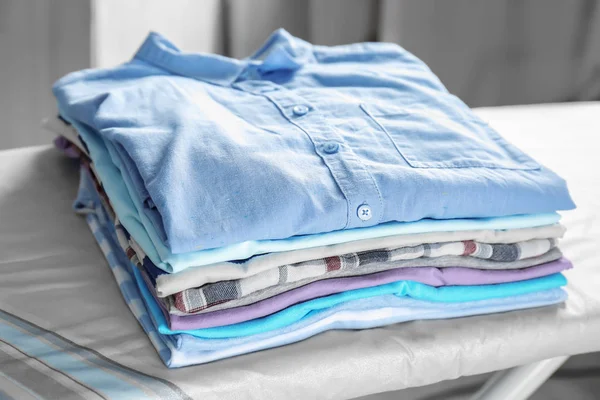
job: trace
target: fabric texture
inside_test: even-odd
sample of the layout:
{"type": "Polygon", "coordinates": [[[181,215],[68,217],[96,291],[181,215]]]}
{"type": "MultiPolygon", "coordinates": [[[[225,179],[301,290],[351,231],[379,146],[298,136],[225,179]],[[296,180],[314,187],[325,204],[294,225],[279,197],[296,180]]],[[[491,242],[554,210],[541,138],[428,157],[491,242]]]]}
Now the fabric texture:
{"type": "MultiPolygon", "coordinates": [[[[560,256],[560,252],[555,250],[541,258],[535,257],[536,254],[542,254],[555,245],[555,239],[542,239],[524,242],[519,244],[493,245],[483,245],[473,242],[438,245],[438,244],[400,249],[394,252],[367,253],[360,256],[356,255],[352,256],[355,264],[347,263],[341,266],[335,271],[329,271],[329,276],[344,276],[358,274],[367,274],[371,272],[393,268],[399,266],[398,258],[426,254],[430,256],[440,255],[456,246],[455,254],[469,253],[481,257],[486,257],[495,260],[510,260],[525,257],[533,257],[520,264],[497,261],[481,265],[490,268],[521,268],[553,260],[560,256]],[[386,261],[396,261],[391,265],[385,265],[384,254],[392,258],[386,261]],[[361,271],[352,271],[357,269],[362,264],[361,271]]],[[[210,310],[233,308],[255,303],[262,300],[307,284],[316,279],[298,279],[291,284],[280,283],[269,290],[260,290],[254,295],[247,295],[240,297],[237,301],[221,302],[215,302],[215,308],[210,310]]],[[[82,209],[81,205],[89,202],[100,201],[106,210],[108,201],[98,181],[93,179],[93,175],[88,169],[82,170],[79,200],[75,204],[76,209],[82,209]]],[[[130,246],[130,239],[128,232],[116,221],[116,231],[119,243],[127,256],[133,264],[143,268],[135,251],[130,246]]],[[[443,257],[434,261],[434,265],[444,266],[451,265],[464,265],[470,263],[460,258],[443,257]]],[[[173,307],[175,301],[171,298],[166,300],[166,312],[172,312],[176,313],[186,306],[173,307]]],[[[422,262],[403,262],[409,267],[421,264],[425,266],[432,263],[422,262]]],[[[111,221],[115,221],[109,203],[108,208],[111,221]]],[[[477,267],[477,261],[473,260],[470,267],[477,267]]],[[[154,278],[147,281],[153,286],[154,278]]],[[[84,167],[88,166],[84,159],[84,167]]],[[[277,279],[281,280],[281,272],[277,279]]],[[[337,293],[335,289],[329,293],[337,293]]],[[[156,293],[153,287],[152,294],[156,293]]],[[[292,275],[287,273],[283,276],[292,275]]]]}
{"type": "MultiPolygon", "coordinates": [[[[391,294],[400,297],[408,297],[420,300],[447,303],[456,303],[514,296],[560,287],[566,285],[566,280],[562,274],[558,273],[544,277],[515,282],[492,285],[434,287],[411,281],[398,281],[382,285],[353,290],[315,299],[297,304],[263,318],[225,326],[181,331],[171,330],[165,316],[139,270],[130,263],[125,253],[119,248],[117,234],[112,223],[103,210],[102,205],[97,200],[97,206],[88,216],[99,215],[105,230],[111,232],[111,250],[123,259],[126,264],[132,267],[136,283],[150,311],[159,333],[170,335],[181,334],[206,339],[225,339],[262,334],[283,329],[296,323],[307,317],[321,313],[326,313],[331,309],[355,300],[375,298],[391,294]]],[[[79,196],[84,204],[96,194],[83,185],[79,196]]]]}
{"type": "MultiPolygon", "coordinates": [[[[348,269],[342,269],[328,272],[328,278],[344,277],[374,273],[396,268],[425,267],[442,268],[460,266],[464,268],[491,270],[502,270],[521,269],[558,260],[563,255],[558,248],[554,248],[543,255],[512,262],[498,262],[470,257],[450,256],[445,256],[437,258],[421,258],[397,261],[390,263],[375,263],[366,265],[359,271],[348,269]]],[[[306,278],[306,279],[285,285],[276,285],[230,301],[224,302],[215,301],[211,308],[204,308],[194,312],[198,313],[207,312],[250,304],[270,296],[313,282],[315,278],[306,278]]],[[[131,262],[140,265],[134,252],[128,251],[131,262]]],[[[172,304],[177,298],[177,294],[170,296],[168,301],[172,304]]],[[[178,308],[173,306],[171,310],[178,308]]],[[[199,302],[204,301],[200,298],[199,302]]]]}
{"type": "MultiPolygon", "coordinates": [[[[251,312],[253,307],[262,310],[264,303],[275,306],[293,304],[291,299],[296,299],[300,297],[306,300],[324,295],[340,292],[344,288],[350,287],[357,288],[372,286],[376,282],[386,283],[401,279],[405,276],[416,278],[410,280],[423,281],[417,278],[422,275],[433,280],[423,282],[437,287],[442,282],[451,282],[455,285],[501,283],[528,279],[543,276],[569,268],[570,263],[562,258],[557,260],[529,267],[519,269],[497,270],[491,270],[461,267],[446,267],[440,268],[428,266],[406,267],[395,268],[368,274],[333,277],[323,280],[314,281],[309,279],[297,283],[280,286],[273,286],[242,298],[217,305],[213,307],[195,312],[182,312],[174,303],[175,297],[159,298],[171,314],[171,318],[179,316],[185,319],[192,316],[204,315],[206,317],[197,317],[198,321],[209,321],[213,318],[217,318],[221,314],[244,314],[244,310],[251,312]],[[431,277],[443,276],[439,280],[431,277]]],[[[268,310],[274,310],[269,306],[268,310]]]]}
{"type": "MultiPolygon", "coordinates": [[[[349,281],[336,284],[335,280],[321,281],[321,291],[317,290],[302,300],[301,295],[311,293],[310,285],[304,286],[301,290],[288,292],[281,296],[245,309],[232,309],[230,313],[218,314],[202,318],[179,318],[175,316],[168,315],[169,311],[161,299],[157,298],[152,282],[142,273],[142,277],[149,288],[148,292],[152,294],[165,315],[170,329],[178,329],[183,330],[212,327],[237,323],[264,316],[281,310],[286,307],[300,302],[329,294],[360,288],[370,287],[400,280],[404,278],[411,278],[415,281],[434,285],[443,283],[450,284],[462,284],[469,283],[476,284],[484,282],[491,283],[506,282],[499,273],[496,277],[482,271],[459,268],[451,268],[446,275],[446,279],[435,279],[435,271],[440,272],[434,268],[407,268],[395,270],[400,274],[388,276],[381,276],[373,275],[361,281],[353,282],[349,281]]],[[[115,217],[107,216],[103,207],[97,207],[93,204],[103,204],[101,190],[96,182],[92,179],[89,171],[83,166],[81,173],[82,180],[80,187],[78,198],[75,203],[75,208],[81,212],[95,213],[110,225],[115,217]],[[92,204],[86,209],[87,204],[92,204]]],[[[524,279],[547,275],[569,267],[568,261],[545,267],[531,268],[510,274],[514,279],[518,276],[524,279]]],[[[117,221],[115,233],[118,242],[127,258],[134,264],[139,264],[136,253],[129,247],[128,234],[117,221]]],[[[545,250],[554,245],[554,241],[550,239],[536,243],[522,243],[519,247],[521,256],[532,256],[541,249],[545,250]]],[[[493,251],[484,252],[480,256],[492,257],[493,251]]],[[[510,259],[505,255],[497,252],[496,258],[510,259]]],[[[467,251],[475,252],[475,246],[468,246],[467,251]]],[[[511,251],[511,258],[517,258],[517,252],[511,251]]],[[[247,296],[240,301],[248,301],[251,296],[247,296]]],[[[276,290],[287,289],[277,285],[276,290]]],[[[506,248],[514,249],[512,245],[506,248]]]]}
{"type": "MultiPolygon", "coordinates": [[[[379,264],[387,264],[389,268],[399,261],[457,256],[470,257],[498,262],[498,268],[511,268],[510,262],[541,256],[556,247],[555,239],[539,239],[515,244],[486,244],[472,241],[437,243],[390,249],[382,249],[368,252],[347,254],[290,265],[285,265],[239,280],[222,281],[179,292],[173,295],[172,304],[181,312],[192,313],[251,295],[274,286],[285,286],[286,290],[319,280],[327,279],[333,276],[346,276],[367,274],[373,272],[369,267],[384,270],[379,264]]],[[[432,266],[439,266],[434,262],[432,266]]],[[[461,266],[460,262],[454,266],[461,266]]]]}
{"type": "Polygon", "coordinates": [[[156,327],[160,322],[153,319],[162,312],[156,302],[145,303],[151,296],[137,268],[133,268],[115,242],[107,226],[101,224],[95,213],[91,213],[86,216],[87,221],[107,260],[131,311],[145,330],[165,364],[171,368],[200,364],[297,342],[331,329],[365,329],[421,319],[444,319],[546,306],[566,301],[566,293],[561,289],[550,289],[523,295],[460,303],[437,303],[422,301],[391,295],[353,301],[313,315],[285,328],[262,334],[232,339],[203,339],[186,334],[166,335],[161,334],[156,327]]]}
{"type": "MultiPolygon", "coordinates": [[[[385,243],[389,246],[393,243],[400,245],[425,243],[425,239],[414,234],[438,233],[442,237],[432,242],[468,239],[475,239],[469,235],[462,237],[458,231],[489,230],[510,230],[526,228],[519,234],[520,240],[511,232],[485,232],[485,242],[512,242],[538,238],[559,237],[565,232],[563,227],[548,228],[553,234],[546,234],[546,229],[538,231],[529,229],[556,224],[561,217],[556,213],[521,215],[507,217],[445,220],[425,220],[409,223],[389,223],[369,228],[339,231],[317,235],[294,237],[287,239],[246,242],[242,244],[184,254],[173,254],[160,245],[154,248],[154,231],[145,214],[137,212],[135,196],[131,198],[122,179],[127,179],[112,162],[109,154],[103,142],[92,135],[85,142],[93,161],[91,167],[98,177],[119,219],[136,242],[134,247],[141,259],[147,256],[158,268],[170,272],[180,272],[200,265],[203,273],[172,274],[166,279],[165,290],[175,287],[168,280],[179,276],[182,280],[174,283],[190,282],[190,286],[175,290],[170,294],[187,288],[201,286],[200,279],[209,279],[208,282],[241,277],[254,274],[262,270],[282,265],[281,257],[288,258],[288,263],[299,262],[344,253],[341,249],[346,248],[345,252],[378,249],[385,243]],[[261,253],[269,253],[255,260],[251,259],[237,263],[227,260],[242,260],[261,253]]],[[[158,279],[159,291],[162,295],[160,287],[162,279],[158,279]]],[[[62,124],[65,129],[72,128],[62,124]]]]}
{"type": "MultiPolygon", "coordinates": [[[[493,284],[520,281],[545,276],[572,268],[572,264],[567,259],[562,259],[533,267],[515,270],[482,270],[457,267],[451,267],[440,269],[430,267],[410,268],[399,268],[369,275],[341,278],[333,278],[310,283],[296,288],[283,291],[277,290],[275,294],[266,294],[263,300],[221,310],[198,314],[180,313],[178,309],[171,305],[168,319],[169,327],[173,330],[180,330],[206,328],[233,324],[263,317],[279,311],[298,303],[325,296],[350,290],[380,285],[401,280],[408,280],[420,282],[432,286],[493,284]]],[[[146,279],[151,293],[155,295],[150,281],[146,279]]],[[[155,297],[159,305],[165,300],[155,297]]]]}
{"type": "Polygon", "coordinates": [[[150,34],[131,62],[112,69],[79,71],[64,77],[53,86],[61,115],[77,128],[87,143],[91,135],[103,141],[124,178],[130,194],[138,200],[139,213],[145,215],[155,234],[154,240],[176,254],[237,244],[252,240],[270,240],[379,225],[384,222],[484,217],[546,212],[574,208],[564,181],[499,136],[456,97],[451,95],[421,60],[394,44],[371,43],[334,47],[313,46],[278,29],[252,57],[242,61],[219,56],[183,53],[159,34],[150,34]]]}
{"type": "Polygon", "coordinates": [[[156,281],[157,292],[162,297],[190,288],[201,286],[208,283],[231,279],[248,277],[283,265],[296,263],[318,258],[325,258],[354,251],[367,251],[379,248],[388,248],[415,245],[421,243],[431,243],[451,241],[474,240],[489,243],[512,243],[537,239],[560,238],[564,235],[564,227],[558,223],[530,228],[474,230],[422,233],[391,236],[377,239],[369,239],[307,249],[260,255],[238,262],[219,263],[195,268],[190,268],[175,274],[169,274],[157,268],[153,264],[141,251],[136,252],[144,259],[144,264],[153,275],[156,281]]]}
{"type": "MultiPolygon", "coordinates": [[[[306,279],[304,280],[285,285],[277,285],[270,288],[258,291],[255,295],[247,295],[242,298],[225,303],[216,304],[212,309],[203,311],[228,310],[232,310],[232,314],[224,313],[224,315],[231,315],[240,314],[232,319],[243,317],[240,321],[248,320],[243,315],[254,315],[252,312],[246,313],[239,307],[258,302],[261,300],[270,298],[279,294],[283,294],[282,298],[286,300],[275,299],[267,304],[271,305],[284,304],[290,299],[297,298],[295,292],[288,295],[284,292],[292,291],[295,288],[301,287],[303,289],[298,292],[305,293],[310,292],[310,283],[313,279],[306,279]]],[[[514,271],[499,269],[495,278],[485,272],[491,272],[474,269],[477,265],[478,261],[474,258],[471,262],[471,269],[464,267],[457,268],[447,267],[451,270],[467,270],[472,272],[465,272],[459,275],[467,275],[462,279],[467,279],[471,276],[480,277],[489,283],[507,282],[511,280],[502,278],[502,276],[516,278],[521,274],[522,280],[524,276],[534,277],[548,275],[548,271],[559,267],[556,272],[568,267],[568,263],[556,263],[556,265],[549,265],[548,268],[541,266],[536,271],[536,268],[528,268],[514,271]]],[[[427,267],[427,265],[436,264],[441,266],[469,264],[469,258],[451,257],[446,256],[434,260],[433,262],[425,260],[398,261],[391,265],[381,264],[372,265],[376,268],[363,268],[362,274],[364,274],[381,269],[388,269],[403,263],[407,265],[404,269],[420,270],[412,267],[422,264],[422,268],[430,271],[435,270],[440,271],[433,267],[427,267]]],[[[555,259],[560,257],[560,251],[554,248],[552,251],[541,256],[523,260],[519,263],[515,262],[509,263],[492,262],[481,260],[481,266],[491,268],[522,268],[531,265],[538,265],[555,259]]],[[[116,230],[116,234],[120,246],[132,263],[142,269],[145,269],[138,260],[137,255],[129,245],[129,235],[117,221],[116,230]]],[[[165,313],[180,314],[185,315],[188,313],[181,313],[173,304],[173,297],[166,299],[156,299],[162,307],[163,306],[165,313]]],[[[343,290],[336,290],[335,279],[329,279],[322,282],[324,287],[331,292],[327,294],[336,293],[343,290]]],[[[256,304],[253,311],[263,312],[270,310],[267,314],[277,311],[285,307],[274,309],[269,307],[265,308],[260,304],[256,304]]],[[[80,199],[85,199],[92,194],[89,187],[82,185],[79,196],[80,199]]],[[[353,270],[339,270],[331,273],[331,276],[343,276],[353,274],[353,270]]],[[[153,279],[142,274],[150,287],[150,292],[156,296],[153,279]]],[[[411,275],[413,276],[422,277],[419,281],[427,277],[427,273],[423,271],[424,278],[420,271],[411,275]]],[[[197,319],[209,324],[213,320],[210,316],[206,318],[199,318],[197,319]]],[[[461,279],[453,280],[450,278],[453,284],[460,284],[461,279]]],[[[367,287],[375,285],[359,285],[355,287],[367,287]]],[[[176,315],[171,315],[168,319],[171,327],[173,325],[169,320],[176,315]]],[[[372,278],[366,277],[366,282],[372,282],[372,278]]],[[[306,300],[313,298],[318,296],[308,296],[306,300]]],[[[429,282],[436,282],[435,279],[425,283],[434,284],[429,282]]],[[[546,244],[550,245],[553,240],[549,240],[546,244]]],[[[479,282],[476,278],[473,284],[477,284],[479,282]]],[[[95,208],[89,211],[99,212],[95,208]]],[[[397,280],[403,276],[401,272],[397,280]]],[[[97,197],[98,193],[94,192],[95,197],[93,199],[97,197]]],[[[381,283],[387,283],[394,280],[390,280],[381,283]]],[[[454,272],[448,272],[451,276],[454,272]]],[[[466,281],[462,281],[464,285],[466,281]]],[[[402,270],[402,268],[396,270],[402,270]]]]}
{"type": "Polygon", "coordinates": [[[0,393],[3,399],[86,399],[109,398],[113,399],[126,397],[138,399],[171,399],[190,400],[189,396],[169,381],[148,375],[111,360],[83,345],[75,343],[55,332],[47,330],[42,327],[0,309],[0,358],[1,362],[0,393]]]}
{"type": "MultiPolygon", "coordinates": [[[[148,271],[158,270],[145,258],[142,267],[138,254],[131,246],[132,240],[128,233],[114,216],[112,209],[100,183],[96,180],[93,174],[89,169],[89,165],[84,156],[83,164],[87,171],[82,170],[79,199],[75,204],[75,209],[81,209],[83,201],[92,202],[99,200],[110,215],[111,221],[115,221],[118,241],[127,256],[133,264],[148,271]]],[[[483,246],[476,252],[476,246],[469,245],[465,250],[465,244],[460,244],[463,252],[467,251],[482,257],[489,257],[499,259],[511,259],[526,256],[532,256],[545,250],[554,245],[556,239],[547,239],[543,240],[534,240],[518,245],[502,245],[496,248],[495,257],[493,247],[483,246]]],[[[225,302],[217,302],[209,311],[233,308],[255,303],[307,284],[314,281],[314,279],[306,279],[297,281],[292,284],[279,284],[268,289],[259,290],[253,295],[246,295],[236,300],[225,302]]],[[[176,307],[173,297],[159,301],[162,306],[164,302],[165,312],[177,315],[185,315],[189,313],[181,311],[182,306],[176,307]]],[[[350,270],[339,270],[330,272],[330,276],[342,276],[359,274],[350,270]]],[[[144,276],[152,287],[152,294],[158,293],[154,288],[156,283],[155,276],[148,277],[144,276]]],[[[533,259],[527,261],[533,265],[550,261],[549,255],[544,259],[533,259]]],[[[363,274],[388,268],[391,266],[379,265],[375,269],[363,270],[363,274]]],[[[239,312],[235,320],[240,322],[245,320],[242,315],[255,315],[251,313],[239,312]]],[[[515,268],[515,265],[508,263],[501,266],[495,264],[494,268],[515,268]]],[[[444,259],[435,261],[441,265],[445,265],[448,261],[444,259]]],[[[456,260],[453,265],[463,265],[466,261],[456,260]]],[[[193,313],[199,313],[208,309],[194,310],[193,313]]],[[[561,254],[554,251],[553,256],[557,258],[561,254]]],[[[263,311],[268,308],[257,306],[256,310],[262,309],[263,311]]],[[[209,324],[212,319],[202,320],[209,324]]],[[[409,267],[415,266],[415,263],[408,263],[409,267]]],[[[526,267],[530,264],[523,264],[518,267],[526,267]]],[[[174,326],[171,322],[171,327],[177,326],[177,321],[174,326]]],[[[439,246],[432,247],[439,250],[439,246]]],[[[470,267],[477,267],[473,263],[470,267]]],[[[330,293],[337,293],[333,289],[330,293]]],[[[433,254],[429,248],[428,253],[433,254]]],[[[412,250],[424,250],[418,248],[412,250]]]]}
{"type": "MultiPolygon", "coordinates": [[[[173,330],[169,328],[169,324],[162,311],[154,316],[158,323],[158,331],[164,334],[182,333],[206,339],[231,338],[254,335],[276,330],[290,326],[308,316],[326,311],[335,306],[356,300],[384,296],[390,294],[400,297],[408,297],[425,301],[445,303],[465,302],[520,295],[564,286],[567,282],[562,274],[558,273],[547,276],[524,281],[490,285],[434,287],[411,281],[399,281],[377,286],[353,290],[315,299],[300,303],[265,317],[226,326],[189,330],[173,330]]],[[[147,303],[156,302],[150,291],[141,291],[147,303]]],[[[147,287],[143,279],[137,278],[138,284],[147,287]]]]}

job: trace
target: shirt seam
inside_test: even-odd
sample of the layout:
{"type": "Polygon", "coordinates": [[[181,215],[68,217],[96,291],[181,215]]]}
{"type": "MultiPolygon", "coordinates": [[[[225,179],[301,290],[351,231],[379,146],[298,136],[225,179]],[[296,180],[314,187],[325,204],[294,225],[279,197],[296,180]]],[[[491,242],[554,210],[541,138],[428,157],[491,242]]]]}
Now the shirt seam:
{"type": "MultiPolygon", "coordinates": [[[[278,103],[269,97],[264,94],[260,93],[251,93],[251,94],[259,96],[266,98],[270,102],[276,107],[284,118],[296,127],[306,135],[312,144],[314,149],[314,153],[322,160],[338,188],[345,198],[347,207],[346,219],[346,223],[342,229],[346,229],[350,225],[351,217],[351,206],[353,197],[349,196],[339,183],[327,162],[325,161],[323,156],[319,154],[317,145],[311,135],[307,131],[294,121],[286,116],[284,110],[280,107],[278,103]]],[[[249,93],[241,89],[233,87],[235,89],[247,93],[249,93]]],[[[379,195],[379,190],[377,190],[379,195]]]]}

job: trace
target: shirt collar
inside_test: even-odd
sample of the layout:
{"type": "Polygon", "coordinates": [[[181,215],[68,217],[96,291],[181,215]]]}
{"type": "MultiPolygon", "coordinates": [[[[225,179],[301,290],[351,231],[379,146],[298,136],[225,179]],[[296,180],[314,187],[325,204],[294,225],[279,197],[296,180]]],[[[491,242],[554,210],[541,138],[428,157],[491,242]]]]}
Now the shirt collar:
{"type": "Polygon", "coordinates": [[[279,69],[294,70],[299,68],[305,63],[315,62],[315,58],[313,53],[311,44],[303,40],[293,36],[283,29],[279,29],[272,33],[263,46],[248,59],[262,62],[261,69],[266,71],[279,69]]]}
{"type": "Polygon", "coordinates": [[[261,48],[249,58],[242,60],[206,53],[184,53],[162,35],[151,31],[137,52],[134,58],[139,59],[178,75],[186,76],[222,86],[231,85],[250,64],[261,72],[271,72],[277,70],[297,70],[305,63],[314,61],[312,46],[308,43],[291,35],[283,29],[279,29],[271,34],[269,38],[261,48]]]}
{"type": "Polygon", "coordinates": [[[198,79],[219,85],[227,85],[235,81],[247,64],[242,61],[213,54],[199,53],[184,53],[163,36],[152,31],[147,37],[137,52],[134,58],[142,60],[163,69],[176,74],[198,79]]]}

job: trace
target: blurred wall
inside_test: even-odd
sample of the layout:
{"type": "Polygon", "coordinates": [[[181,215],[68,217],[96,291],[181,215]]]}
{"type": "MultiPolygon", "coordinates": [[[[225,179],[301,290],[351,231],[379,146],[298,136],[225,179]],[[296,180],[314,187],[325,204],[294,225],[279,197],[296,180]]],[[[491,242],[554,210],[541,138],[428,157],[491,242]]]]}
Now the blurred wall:
{"type": "Polygon", "coordinates": [[[598,0],[455,0],[447,1],[431,0],[405,1],[385,0],[385,9],[381,16],[381,40],[397,42],[424,60],[447,86],[450,91],[463,99],[471,106],[484,106],[588,100],[600,100],[600,5],[598,0]]]}
{"type": "Polygon", "coordinates": [[[179,46],[182,50],[190,52],[206,52],[223,53],[223,23],[224,17],[222,12],[223,4],[218,0],[168,0],[98,0],[92,2],[92,65],[98,67],[110,67],[124,62],[131,58],[149,31],[157,31],[164,35],[179,46]]]}
{"type": "Polygon", "coordinates": [[[90,41],[90,5],[88,1],[72,0],[0,0],[0,149],[24,146],[51,142],[49,135],[43,135],[39,127],[42,118],[57,113],[51,92],[52,83],[67,72],[88,67],[90,63],[89,45],[90,41]]]}
{"type": "Polygon", "coordinates": [[[328,45],[380,40],[398,43],[424,60],[452,92],[474,107],[479,106],[588,100],[600,100],[600,0],[244,0],[0,0],[0,117],[3,124],[0,133],[0,149],[50,142],[51,138],[39,129],[39,120],[56,113],[50,89],[52,83],[67,72],[88,67],[110,67],[129,60],[149,30],[161,32],[183,50],[194,52],[214,52],[240,58],[249,55],[278,27],[283,27],[295,35],[317,44],[328,45]]]}

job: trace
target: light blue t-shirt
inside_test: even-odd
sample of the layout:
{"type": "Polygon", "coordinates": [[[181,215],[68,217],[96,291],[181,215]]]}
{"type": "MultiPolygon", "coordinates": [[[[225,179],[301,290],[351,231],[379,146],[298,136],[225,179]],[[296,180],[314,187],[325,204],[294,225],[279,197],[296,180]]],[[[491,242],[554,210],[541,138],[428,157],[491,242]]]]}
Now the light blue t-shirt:
{"type": "Polygon", "coordinates": [[[275,239],[377,225],[389,221],[414,221],[422,219],[472,218],[546,212],[574,208],[564,181],[500,137],[457,98],[448,93],[428,67],[407,51],[393,44],[369,43],[332,47],[314,46],[278,29],[255,55],[243,61],[215,55],[183,53],[159,34],[150,34],[132,61],[112,69],[88,70],[73,73],[59,80],[53,88],[63,117],[102,137],[129,185],[143,203],[143,210],[170,251],[176,253],[219,247],[251,240],[275,239]]]}

